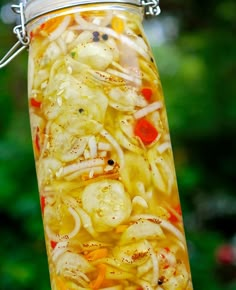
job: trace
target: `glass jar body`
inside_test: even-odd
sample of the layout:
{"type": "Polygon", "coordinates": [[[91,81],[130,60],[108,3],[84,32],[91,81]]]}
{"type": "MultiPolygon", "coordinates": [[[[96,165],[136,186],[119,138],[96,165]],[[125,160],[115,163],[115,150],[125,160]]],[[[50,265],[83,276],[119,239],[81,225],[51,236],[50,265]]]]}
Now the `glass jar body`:
{"type": "Polygon", "coordinates": [[[142,16],[140,9],[129,5],[112,5],[93,4],[56,11],[34,20],[27,27],[30,36],[28,89],[31,129],[49,265],[52,289],[137,289],[192,289],[188,257],[181,212],[165,106],[160,80],[153,57],[142,27],[142,16]]]}

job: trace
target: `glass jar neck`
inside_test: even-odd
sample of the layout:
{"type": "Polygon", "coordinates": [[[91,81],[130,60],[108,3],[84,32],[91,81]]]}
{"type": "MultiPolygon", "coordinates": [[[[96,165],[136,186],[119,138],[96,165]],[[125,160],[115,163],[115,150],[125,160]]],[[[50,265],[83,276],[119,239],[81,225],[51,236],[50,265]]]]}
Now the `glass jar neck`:
{"type": "MultiPolygon", "coordinates": [[[[59,0],[55,1],[49,0],[30,0],[27,2],[25,2],[25,13],[24,11],[26,24],[35,19],[46,14],[60,10],[69,8],[74,7],[87,8],[92,6],[92,5],[96,6],[96,9],[99,9],[99,5],[103,5],[104,4],[118,7],[126,5],[131,6],[138,8],[142,8],[142,5],[141,0],[104,0],[100,1],[96,0],[59,0]]],[[[105,8],[100,8],[103,9],[105,8]]]]}

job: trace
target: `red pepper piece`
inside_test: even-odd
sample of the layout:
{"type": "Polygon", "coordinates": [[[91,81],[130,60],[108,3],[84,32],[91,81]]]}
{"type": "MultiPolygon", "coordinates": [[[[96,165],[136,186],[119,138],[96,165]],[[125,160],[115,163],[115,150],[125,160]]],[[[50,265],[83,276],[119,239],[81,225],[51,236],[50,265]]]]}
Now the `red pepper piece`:
{"type": "Polygon", "coordinates": [[[37,126],[37,129],[35,137],[35,148],[37,153],[41,152],[40,151],[40,140],[39,133],[39,129],[37,126]]]}
{"type": "Polygon", "coordinates": [[[144,119],[139,119],[137,122],[135,127],[134,130],[135,135],[139,137],[142,141],[145,144],[149,144],[151,143],[156,139],[158,135],[158,131],[156,129],[148,120],[144,119]]]}
{"type": "Polygon", "coordinates": [[[44,210],[46,205],[46,197],[45,196],[41,196],[40,199],[41,208],[42,214],[44,214],[44,210]]]}
{"type": "Polygon", "coordinates": [[[30,104],[31,106],[36,108],[40,108],[41,104],[41,102],[36,100],[35,98],[31,98],[30,100],[30,104]]]}
{"type": "Polygon", "coordinates": [[[142,88],[141,92],[144,97],[147,101],[150,101],[151,97],[152,97],[153,93],[152,89],[147,87],[143,87],[145,88],[142,88]]]}
{"type": "Polygon", "coordinates": [[[57,244],[57,242],[53,241],[50,241],[50,244],[53,250],[56,246],[57,244]]]}
{"type": "MultiPolygon", "coordinates": [[[[170,213],[169,211],[170,217],[168,219],[171,223],[175,223],[179,221],[179,220],[178,216],[174,214],[170,211],[170,213]]],[[[181,216],[182,214],[181,207],[179,203],[178,205],[173,208],[173,209],[177,214],[181,216]]]]}

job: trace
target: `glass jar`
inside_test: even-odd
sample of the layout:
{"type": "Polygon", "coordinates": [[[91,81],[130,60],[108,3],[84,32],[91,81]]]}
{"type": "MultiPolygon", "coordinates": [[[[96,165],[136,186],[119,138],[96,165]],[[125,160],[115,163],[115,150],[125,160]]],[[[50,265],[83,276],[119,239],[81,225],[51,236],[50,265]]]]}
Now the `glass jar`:
{"type": "Polygon", "coordinates": [[[187,250],[167,119],[162,87],[153,56],[142,26],[144,10],[151,14],[159,9],[154,0],[154,9],[144,1],[144,9],[138,0],[118,1],[67,1],[31,0],[23,6],[26,20],[27,41],[29,39],[28,90],[30,119],[33,146],[37,175],[52,289],[57,290],[67,289],[154,290],[193,289],[192,284],[187,250]]]}

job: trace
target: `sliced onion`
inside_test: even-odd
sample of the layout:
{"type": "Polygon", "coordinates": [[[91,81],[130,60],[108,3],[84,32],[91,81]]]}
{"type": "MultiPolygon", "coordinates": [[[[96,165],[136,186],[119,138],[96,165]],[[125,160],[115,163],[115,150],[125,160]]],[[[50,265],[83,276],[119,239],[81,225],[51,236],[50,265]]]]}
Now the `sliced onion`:
{"type": "Polygon", "coordinates": [[[105,151],[111,151],[112,148],[110,144],[108,143],[102,142],[98,142],[98,150],[105,151]]]}
{"type": "MultiPolygon", "coordinates": [[[[87,287],[89,286],[88,284],[90,281],[86,274],[85,274],[81,271],[74,269],[70,270],[63,270],[63,276],[73,280],[73,279],[76,280],[76,283],[71,282],[75,285],[72,285],[70,284],[71,289],[80,289],[87,290],[91,289],[87,287]],[[78,285],[82,286],[83,287],[78,287],[78,285]],[[74,288],[75,287],[77,288],[74,288]]],[[[68,287],[67,289],[69,289],[68,287]]]]}
{"type": "Polygon", "coordinates": [[[82,169],[75,172],[69,175],[65,176],[65,179],[68,181],[72,181],[85,174],[88,175],[88,178],[93,178],[95,174],[98,175],[98,174],[102,174],[104,171],[104,167],[100,166],[94,166],[96,167],[82,169]]]}
{"type": "Polygon", "coordinates": [[[66,241],[67,241],[72,238],[79,232],[81,227],[81,223],[80,218],[75,210],[71,207],[69,207],[68,210],[74,219],[75,224],[73,229],[70,233],[63,235],[57,234],[51,231],[51,230],[48,225],[45,227],[47,235],[48,235],[49,239],[57,242],[66,241]]]}
{"type": "Polygon", "coordinates": [[[120,168],[123,168],[124,164],[124,155],[123,151],[120,146],[112,135],[108,133],[109,132],[104,129],[99,133],[103,136],[103,137],[107,139],[114,148],[116,151],[120,161],[120,168]]]}
{"type": "Polygon", "coordinates": [[[139,147],[131,143],[121,131],[117,131],[116,134],[115,132],[116,138],[120,145],[127,149],[128,150],[138,154],[142,154],[143,150],[139,147]]]}
{"type": "Polygon", "coordinates": [[[154,290],[154,289],[149,282],[146,281],[141,279],[135,279],[135,282],[143,288],[141,289],[150,290],[154,290]]]}
{"type": "Polygon", "coordinates": [[[182,232],[179,230],[172,224],[166,220],[162,220],[160,225],[165,229],[167,230],[175,236],[182,242],[185,243],[185,238],[182,232]]]}
{"type": "Polygon", "coordinates": [[[159,275],[159,265],[157,257],[157,255],[156,255],[154,250],[151,244],[149,242],[149,249],[151,257],[153,267],[152,268],[153,275],[152,279],[152,283],[150,283],[154,286],[158,285],[159,275]]]}
{"type": "Polygon", "coordinates": [[[165,236],[159,224],[155,223],[152,222],[147,219],[139,219],[134,223],[129,226],[122,234],[121,236],[120,243],[122,245],[137,241],[144,239],[154,239],[158,238],[159,239],[163,239],[165,236]]]}
{"type": "Polygon", "coordinates": [[[50,41],[54,41],[55,40],[60,36],[61,36],[64,31],[65,31],[68,26],[70,22],[71,18],[69,15],[67,15],[55,30],[51,33],[50,33],[48,37],[50,41]]]}
{"type": "Polygon", "coordinates": [[[75,223],[74,229],[68,234],[69,238],[70,239],[74,237],[80,230],[81,226],[81,222],[80,217],[79,217],[77,212],[71,207],[69,207],[68,210],[74,219],[75,223]]]}
{"type": "Polygon", "coordinates": [[[109,83],[109,85],[113,85],[111,84],[118,85],[125,85],[125,83],[123,79],[113,76],[110,74],[109,73],[97,70],[96,71],[92,70],[89,70],[90,75],[93,77],[93,81],[99,82],[100,85],[102,81],[103,82],[106,84],[109,83]]]}
{"type": "Polygon", "coordinates": [[[141,84],[141,79],[139,79],[136,77],[130,74],[130,75],[125,74],[127,73],[120,72],[116,70],[112,69],[107,69],[107,72],[111,74],[121,78],[127,81],[133,82],[134,83],[138,85],[139,87],[141,84]]]}
{"type": "Polygon", "coordinates": [[[162,227],[166,230],[173,234],[177,239],[183,243],[185,243],[185,238],[183,233],[173,225],[169,222],[166,220],[162,219],[159,217],[154,215],[144,214],[139,214],[141,215],[136,215],[131,217],[131,221],[137,221],[141,219],[156,220],[161,227],[162,227]]]}
{"type": "Polygon", "coordinates": [[[148,208],[148,205],[146,201],[143,197],[139,196],[135,196],[132,201],[132,204],[133,206],[137,205],[143,208],[148,208]]]}
{"type": "Polygon", "coordinates": [[[98,236],[97,235],[96,231],[95,231],[93,226],[92,223],[90,216],[81,208],[79,207],[77,207],[76,210],[79,214],[82,222],[83,227],[94,237],[98,236]]]}
{"type": "Polygon", "coordinates": [[[92,158],[96,158],[97,156],[97,145],[95,136],[91,136],[88,141],[88,144],[90,152],[90,157],[92,158]]]}
{"type": "Polygon", "coordinates": [[[163,154],[166,150],[171,149],[171,143],[169,142],[165,142],[163,143],[160,145],[159,145],[157,149],[160,154],[163,154]]]}
{"type": "Polygon", "coordinates": [[[156,165],[154,160],[149,157],[148,157],[149,159],[151,170],[152,171],[153,183],[156,188],[163,192],[165,192],[166,188],[166,186],[162,176],[160,172],[160,171],[156,165]]]}
{"type": "Polygon", "coordinates": [[[67,251],[68,245],[68,241],[61,241],[63,242],[58,242],[56,246],[53,251],[52,256],[53,261],[55,262],[58,257],[62,254],[67,251]]]}
{"type": "Polygon", "coordinates": [[[96,159],[91,159],[78,162],[79,163],[74,163],[63,168],[62,176],[64,176],[74,172],[78,170],[89,168],[91,168],[97,166],[104,165],[105,163],[105,162],[104,158],[94,158],[96,159]]]}
{"type": "Polygon", "coordinates": [[[144,117],[150,113],[151,113],[161,108],[162,108],[162,103],[159,101],[155,101],[157,102],[154,102],[139,110],[134,113],[134,117],[135,119],[139,119],[144,117]]]}
{"type": "Polygon", "coordinates": [[[166,179],[167,181],[167,188],[166,193],[169,194],[171,193],[171,189],[173,185],[174,181],[174,177],[173,172],[169,166],[166,161],[165,161],[161,158],[160,157],[156,159],[156,164],[162,165],[161,166],[162,168],[165,172],[165,174],[162,174],[168,177],[166,179]]]}

